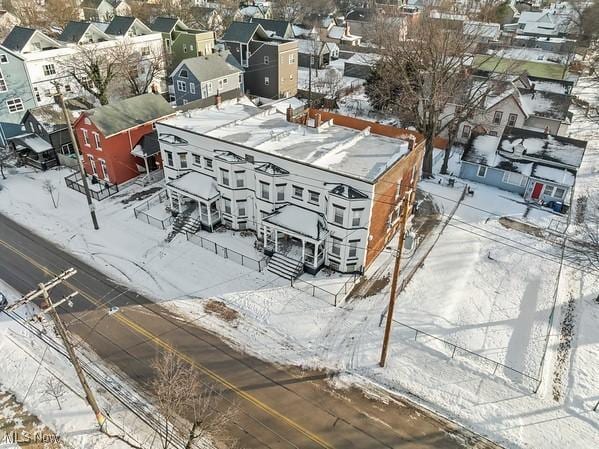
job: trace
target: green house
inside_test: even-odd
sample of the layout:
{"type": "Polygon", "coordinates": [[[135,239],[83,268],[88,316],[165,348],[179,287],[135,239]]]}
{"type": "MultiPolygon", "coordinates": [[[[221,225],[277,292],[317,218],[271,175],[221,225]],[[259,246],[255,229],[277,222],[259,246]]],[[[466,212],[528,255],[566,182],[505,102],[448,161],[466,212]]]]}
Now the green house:
{"type": "Polygon", "coordinates": [[[213,31],[205,31],[189,28],[179,18],[157,17],[150,26],[153,31],[162,33],[165,50],[171,68],[176,66],[184,59],[211,54],[215,44],[215,37],[213,31]]]}

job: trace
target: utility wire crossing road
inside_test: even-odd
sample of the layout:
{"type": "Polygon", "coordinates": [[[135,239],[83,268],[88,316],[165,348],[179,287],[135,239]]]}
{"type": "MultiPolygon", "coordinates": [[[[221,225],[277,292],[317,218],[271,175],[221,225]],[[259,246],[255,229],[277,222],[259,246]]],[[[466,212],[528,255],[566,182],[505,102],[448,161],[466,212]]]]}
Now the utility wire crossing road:
{"type": "Polygon", "coordinates": [[[231,431],[243,448],[319,448],[330,449],[353,448],[360,449],[383,448],[436,448],[491,447],[495,446],[456,426],[405,403],[386,405],[368,399],[356,391],[335,392],[328,386],[325,374],[318,372],[302,372],[275,366],[234,350],[216,336],[172,314],[167,310],[140,295],[114,283],[103,274],[0,214],[0,278],[24,295],[41,281],[49,279],[67,268],[74,267],[78,273],[56,289],[56,296],[64,296],[77,289],[81,296],[72,309],[62,306],[60,313],[71,332],[80,336],[103,361],[117,367],[144,388],[153,376],[152,363],[159,351],[169,351],[189,363],[203,375],[203,380],[222,392],[224,400],[238,404],[240,410],[231,431]],[[118,313],[107,314],[110,307],[118,307],[118,313]]]}

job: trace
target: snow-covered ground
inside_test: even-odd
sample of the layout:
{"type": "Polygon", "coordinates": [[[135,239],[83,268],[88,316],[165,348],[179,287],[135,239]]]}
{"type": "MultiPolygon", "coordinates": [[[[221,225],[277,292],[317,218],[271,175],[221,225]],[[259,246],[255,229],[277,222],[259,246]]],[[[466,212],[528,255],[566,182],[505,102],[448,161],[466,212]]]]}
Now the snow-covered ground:
{"type": "MultiPolygon", "coordinates": [[[[48,447],[56,447],[90,449],[94,448],[119,449],[131,448],[128,444],[99,431],[94,414],[85,399],[74,369],[68,360],[50,348],[3,313],[0,317],[0,352],[2,359],[0,366],[0,389],[7,391],[14,395],[15,401],[6,401],[1,404],[4,408],[0,413],[9,417],[16,404],[20,404],[26,413],[37,419],[52,432],[40,425],[34,430],[37,438],[44,438],[48,441],[58,435],[58,445],[48,447]]],[[[152,442],[155,438],[151,430],[131,413],[127,412],[116,400],[88,379],[90,385],[96,392],[96,398],[102,409],[109,412],[110,416],[106,429],[112,435],[122,436],[133,443],[148,448],[156,447],[152,442]]],[[[0,289],[11,302],[20,296],[0,279],[0,289]]],[[[40,312],[33,306],[23,306],[16,311],[19,315],[28,317],[40,312]]],[[[52,338],[59,342],[50,325],[45,325],[46,329],[52,338]]],[[[20,433],[19,426],[15,426],[15,430],[20,433]]],[[[0,440],[0,447],[11,447],[3,445],[0,440]]]]}
{"type": "MultiPolygon", "coordinates": [[[[332,61],[326,68],[318,69],[312,69],[312,90],[315,92],[329,94],[332,86],[336,87],[337,90],[343,88],[358,88],[363,85],[364,80],[359,78],[344,76],[344,69],[345,59],[337,59],[332,61]],[[334,78],[335,82],[330,81],[334,78]]],[[[304,90],[309,90],[310,78],[309,68],[303,67],[298,67],[298,88],[304,90]]]]}
{"type": "MultiPolygon", "coordinates": [[[[379,325],[388,300],[387,259],[379,264],[382,287],[371,296],[355,298],[335,308],[325,300],[298,292],[267,272],[257,273],[191,244],[181,237],[165,245],[165,233],[134,219],[131,206],[118,202],[135,189],[99,203],[100,231],[92,231],[82,196],[63,187],[62,173],[52,171],[45,174],[10,174],[0,194],[0,210],[61,245],[113,276],[176,309],[229,339],[232,344],[271,361],[340,370],[337,385],[354,382],[367,387],[372,381],[411,398],[509,447],[594,448],[599,438],[598,414],[590,410],[599,397],[596,380],[599,376],[597,332],[599,325],[598,307],[593,301],[599,287],[583,274],[567,266],[562,273],[552,327],[548,327],[559,264],[559,244],[518,229],[499,217],[510,217],[544,229],[559,217],[547,211],[527,208],[519,196],[473,183],[474,195],[466,197],[424,263],[398,298],[395,319],[407,326],[395,323],[387,366],[378,367],[382,329],[379,325]],[[558,363],[561,325],[569,298],[575,299],[573,349],[565,352],[565,362],[558,363]],[[227,322],[203,306],[216,298],[240,314],[227,322]],[[538,379],[548,328],[550,336],[541,387],[536,395],[531,389],[537,383],[505,368],[502,364],[538,379]],[[40,182],[49,177],[58,185],[61,198],[59,209],[54,209],[40,182]],[[487,362],[458,348],[453,353],[453,344],[491,359],[487,362]],[[440,343],[411,329],[417,329],[448,342],[440,343]],[[558,400],[554,400],[555,384],[560,382],[558,400]],[[556,378],[556,368],[564,366],[565,372],[556,378]]],[[[598,191],[599,147],[598,126],[576,113],[571,137],[591,139],[578,179],[577,192],[598,191]]],[[[455,206],[462,185],[458,180],[455,188],[424,180],[420,186],[435,200],[444,219],[455,206]]],[[[450,171],[459,172],[459,158],[456,152],[450,160],[450,171]]],[[[320,276],[314,282],[337,283],[337,279],[320,276]]]]}

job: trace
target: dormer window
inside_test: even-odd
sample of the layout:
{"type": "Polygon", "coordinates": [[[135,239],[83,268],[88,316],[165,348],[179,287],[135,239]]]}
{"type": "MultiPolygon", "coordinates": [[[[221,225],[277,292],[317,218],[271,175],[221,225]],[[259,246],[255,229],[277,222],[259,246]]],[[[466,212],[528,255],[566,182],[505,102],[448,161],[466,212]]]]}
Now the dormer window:
{"type": "Polygon", "coordinates": [[[188,71],[186,69],[182,69],[179,74],[180,77],[183,78],[188,78],[188,71]]]}

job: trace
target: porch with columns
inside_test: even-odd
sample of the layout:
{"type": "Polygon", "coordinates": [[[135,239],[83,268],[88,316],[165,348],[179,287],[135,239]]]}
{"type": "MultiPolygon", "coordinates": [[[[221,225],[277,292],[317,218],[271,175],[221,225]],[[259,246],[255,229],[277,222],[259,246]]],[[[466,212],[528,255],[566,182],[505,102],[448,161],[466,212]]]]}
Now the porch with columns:
{"type": "Polygon", "coordinates": [[[262,228],[264,248],[265,253],[271,255],[275,253],[280,253],[290,258],[302,262],[306,271],[310,273],[314,273],[325,264],[325,252],[326,238],[318,240],[287,229],[283,229],[268,223],[264,223],[262,228]]]}

